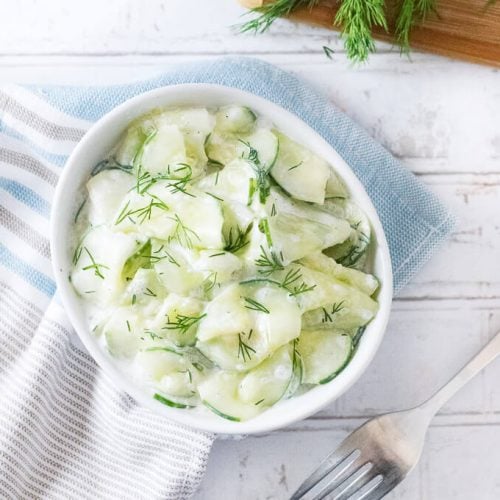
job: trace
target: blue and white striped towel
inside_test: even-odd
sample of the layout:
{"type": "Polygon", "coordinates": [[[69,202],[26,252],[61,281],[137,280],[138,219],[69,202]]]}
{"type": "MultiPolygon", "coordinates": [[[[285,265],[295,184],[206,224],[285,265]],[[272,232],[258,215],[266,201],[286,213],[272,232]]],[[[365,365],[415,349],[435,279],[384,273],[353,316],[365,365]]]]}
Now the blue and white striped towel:
{"type": "Polygon", "coordinates": [[[149,89],[168,84],[187,82],[221,83],[253,92],[274,101],[298,115],[328,140],[354,169],[374,201],[386,230],[393,260],[396,290],[405,284],[451,230],[452,220],[436,199],[384,149],[321,96],[292,76],[268,64],[252,59],[224,59],[176,68],[151,81],[111,87],[34,87],[5,86],[0,89],[0,391],[0,494],[1,498],[88,499],[180,499],[190,497],[199,485],[214,436],[193,431],[154,415],[139,407],[126,395],[115,389],[78,342],[58,302],[51,270],[48,238],[50,203],[58,177],[68,155],[93,121],[127,98],[149,89]]]}

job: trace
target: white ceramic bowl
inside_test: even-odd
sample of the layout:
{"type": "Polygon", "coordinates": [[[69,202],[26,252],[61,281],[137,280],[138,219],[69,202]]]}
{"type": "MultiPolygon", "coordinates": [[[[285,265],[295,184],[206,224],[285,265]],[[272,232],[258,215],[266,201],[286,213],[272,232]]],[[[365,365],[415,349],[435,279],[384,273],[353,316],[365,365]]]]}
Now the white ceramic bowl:
{"type": "Polygon", "coordinates": [[[53,266],[59,294],[71,322],[86,348],[117,386],[123,389],[142,405],[168,418],[198,429],[223,434],[247,434],[267,432],[285,426],[309,416],[331,403],[348,389],[368,367],[380,344],[388,321],[392,297],[392,277],[390,255],[385,235],[375,209],[360,182],[349,167],[329,144],[296,116],[270,101],[237,89],[217,85],[201,84],[184,84],[160,88],[135,97],[118,106],[93,125],[73,151],[63,171],[56,190],[51,217],[51,245],[53,266]],[[379,311],[376,317],[368,326],[350,363],[337,377],[327,384],[318,386],[300,396],[281,402],[253,419],[238,423],[225,420],[208,411],[204,412],[170,408],[154,400],[124,376],[107,353],[102,351],[89,329],[80,300],[68,280],[71,267],[71,257],[68,243],[71,239],[78,197],[93,167],[107,155],[131,120],[154,108],[179,105],[214,107],[228,104],[242,104],[269,118],[278,129],[309,148],[332,164],[348,186],[353,200],[364,210],[371,222],[373,233],[372,272],[381,280],[381,287],[378,293],[379,311]]]}

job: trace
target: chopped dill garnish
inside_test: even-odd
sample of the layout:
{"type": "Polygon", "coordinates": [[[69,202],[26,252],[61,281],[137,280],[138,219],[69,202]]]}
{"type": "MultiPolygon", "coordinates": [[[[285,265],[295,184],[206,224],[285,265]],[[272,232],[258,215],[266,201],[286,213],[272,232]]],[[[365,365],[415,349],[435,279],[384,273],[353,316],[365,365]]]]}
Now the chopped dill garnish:
{"type": "Polygon", "coordinates": [[[178,330],[181,334],[185,334],[190,328],[197,324],[200,320],[206,316],[205,312],[199,316],[188,316],[177,313],[175,321],[171,321],[167,315],[167,324],[161,329],[168,330],[178,330]]]}
{"type": "Polygon", "coordinates": [[[153,297],[157,297],[157,294],[153,292],[150,288],[146,288],[146,292],[145,290],[144,295],[150,296],[153,297]]]}
{"type": "Polygon", "coordinates": [[[177,260],[166,250],[164,250],[164,252],[166,256],[168,261],[173,264],[177,266],[177,267],[181,267],[177,260]]]}
{"type": "Polygon", "coordinates": [[[105,276],[102,274],[101,269],[109,269],[109,267],[103,264],[100,264],[96,262],[93,256],[87,248],[87,247],[82,248],[84,249],[87,254],[91,262],[91,264],[82,268],[82,270],[86,271],[87,270],[93,269],[94,271],[95,276],[105,280],[105,276]]]}
{"type": "Polygon", "coordinates": [[[181,245],[189,249],[193,248],[193,237],[200,241],[198,234],[184,224],[180,218],[176,213],[173,217],[169,217],[176,222],[176,226],[173,235],[169,236],[168,242],[173,240],[177,241],[181,245]]]}
{"type": "Polygon", "coordinates": [[[196,362],[192,362],[192,364],[197,370],[201,372],[204,371],[204,366],[200,363],[196,362]]]}
{"type": "Polygon", "coordinates": [[[335,314],[344,309],[344,301],[340,301],[342,302],[332,304],[332,308],[330,312],[324,307],[322,307],[323,312],[323,316],[322,323],[333,322],[333,318],[335,314]]]}
{"type": "Polygon", "coordinates": [[[132,298],[131,302],[133,306],[136,302],[136,294],[134,294],[133,293],[132,298]]]}
{"type": "Polygon", "coordinates": [[[261,404],[261,403],[265,401],[265,398],[262,399],[254,403],[255,406],[257,406],[261,404]]]}
{"type": "Polygon", "coordinates": [[[164,338],[162,337],[153,331],[151,330],[145,330],[145,334],[149,335],[152,340],[160,339],[164,338]]]}
{"type": "Polygon", "coordinates": [[[224,200],[224,199],[209,192],[206,192],[204,193],[219,201],[223,202],[224,200]]]}
{"type": "Polygon", "coordinates": [[[131,332],[131,328],[130,324],[128,320],[126,320],[126,323],[128,331],[131,332]]]}
{"type": "Polygon", "coordinates": [[[276,208],[275,203],[273,203],[271,209],[271,214],[269,215],[274,216],[278,213],[277,212],[276,208]]]}
{"type": "Polygon", "coordinates": [[[226,252],[221,252],[217,253],[209,255],[210,258],[215,257],[221,256],[226,254],[226,252]]]}
{"type": "Polygon", "coordinates": [[[284,270],[284,266],[275,253],[271,250],[268,255],[266,251],[262,245],[260,246],[261,252],[259,258],[255,260],[255,264],[261,269],[258,269],[258,273],[262,275],[267,276],[271,275],[274,271],[280,271],[284,270]]]}
{"type": "Polygon", "coordinates": [[[249,241],[247,237],[253,227],[253,223],[250,223],[244,231],[238,225],[235,229],[232,227],[230,228],[228,233],[227,238],[225,236],[225,243],[224,250],[228,252],[235,253],[239,250],[248,245],[249,241]]]}
{"type": "Polygon", "coordinates": [[[216,173],[214,185],[217,185],[218,184],[220,171],[217,171],[216,173]]]}
{"type": "Polygon", "coordinates": [[[288,271],[284,279],[281,284],[281,287],[287,290],[290,296],[294,296],[311,291],[316,287],[316,285],[308,286],[303,280],[297,287],[296,283],[302,279],[302,274],[298,268],[297,269],[288,271]]]}
{"type": "Polygon", "coordinates": [[[333,59],[332,56],[335,52],[334,50],[327,46],[323,46],[322,48],[327,58],[331,60],[333,59]]]}
{"type": "MultiPolygon", "coordinates": [[[[238,333],[238,358],[242,358],[243,362],[246,362],[251,359],[252,355],[256,353],[256,350],[254,349],[241,338],[246,335],[243,331],[242,333],[238,333]]],[[[250,337],[251,333],[249,333],[248,340],[250,337]]]]}
{"type": "Polygon", "coordinates": [[[299,167],[303,164],[303,161],[300,161],[300,162],[293,166],[288,169],[290,171],[295,169],[299,167]]]}
{"type": "Polygon", "coordinates": [[[248,297],[243,297],[244,301],[246,302],[245,307],[248,309],[269,314],[270,310],[267,308],[261,303],[255,300],[248,297]]]}

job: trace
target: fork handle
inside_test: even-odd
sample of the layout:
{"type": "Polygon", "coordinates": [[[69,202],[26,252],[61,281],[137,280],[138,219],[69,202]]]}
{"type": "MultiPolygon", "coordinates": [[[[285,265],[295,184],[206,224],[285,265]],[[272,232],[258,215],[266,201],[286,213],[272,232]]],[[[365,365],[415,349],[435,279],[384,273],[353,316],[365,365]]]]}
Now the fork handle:
{"type": "Polygon", "coordinates": [[[500,330],[477,355],[471,360],[446,384],[431,397],[422,404],[421,408],[427,411],[429,418],[432,418],[443,405],[460,389],[499,355],[500,355],[500,330]]]}

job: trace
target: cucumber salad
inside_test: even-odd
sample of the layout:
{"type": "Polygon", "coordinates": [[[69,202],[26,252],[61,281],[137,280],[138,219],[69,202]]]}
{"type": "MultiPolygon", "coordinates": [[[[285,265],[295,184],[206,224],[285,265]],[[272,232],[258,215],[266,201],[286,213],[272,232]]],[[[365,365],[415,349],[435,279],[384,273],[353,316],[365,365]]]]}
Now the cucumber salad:
{"type": "Polygon", "coordinates": [[[125,378],[131,379],[159,403],[189,411],[196,407],[233,421],[250,419],[280,401],[330,381],[349,363],[364,328],[376,314],[378,279],[364,270],[370,260],[370,225],[364,213],[350,199],[347,187],[327,162],[276,129],[269,121],[245,107],[235,105],[218,108],[185,107],[154,110],[130,123],[119,143],[92,171],[75,218],[72,269],[69,279],[83,302],[91,329],[104,350],[114,358],[125,378]]]}

